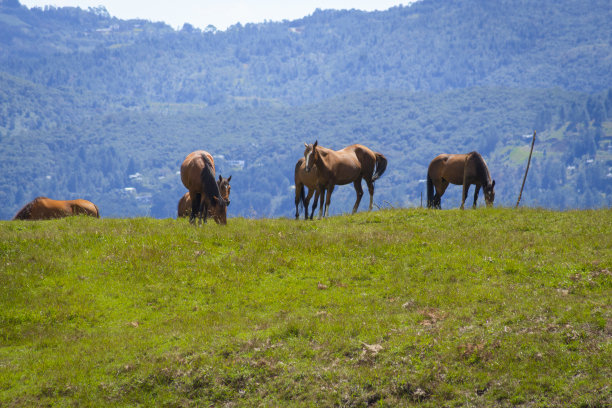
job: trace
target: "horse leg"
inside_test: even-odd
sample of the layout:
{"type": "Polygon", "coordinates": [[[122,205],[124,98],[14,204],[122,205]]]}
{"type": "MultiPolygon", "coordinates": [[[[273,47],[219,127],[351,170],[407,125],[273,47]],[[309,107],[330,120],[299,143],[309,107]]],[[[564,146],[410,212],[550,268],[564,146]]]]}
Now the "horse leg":
{"type": "Polygon", "coordinates": [[[477,201],[479,193],[481,186],[477,184],[475,186],[474,199],[473,206],[474,210],[477,206],[477,201]]]}
{"type": "Polygon", "coordinates": [[[190,216],[189,220],[190,224],[195,224],[195,220],[200,206],[201,197],[201,193],[196,193],[195,196],[191,196],[192,200],[192,207],[190,216]]]}
{"type": "Polygon", "coordinates": [[[319,188],[321,192],[321,194],[319,198],[319,212],[318,219],[321,219],[323,216],[324,207],[324,203],[326,187],[322,186],[324,185],[319,185],[319,188]]]}
{"type": "Polygon", "coordinates": [[[208,206],[206,205],[206,201],[202,200],[202,202],[200,205],[200,224],[202,224],[202,219],[204,219],[204,224],[206,224],[206,218],[208,218],[208,206]]]}
{"type": "MultiPolygon", "coordinates": [[[[302,185],[301,183],[296,183],[295,188],[295,206],[296,210],[295,217],[296,220],[299,219],[299,205],[301,197],[301,193],[302,185]]],[[[306,211],[307,213],[307,208],[306,211]]]]}
{"type": "MultiPolygon", "coordinates": [[[[308,218],[308,210],[310,201],[314,193],[314,189],[313,188],[309,188],[308,194],[306,195],[304,205],[305,211],[305,215],[304,219],[307,220],[308,218]]],[[[316,202],[317,196],[316,198],[315,196],[315,204],[316,202]]]]}
{"type": "Polygon", "coordinates": [[[334,189],[335,185],[331,184],[327,189],[327,195],[325,199],[325,205],[324,216],[328,216],[329,214],[329,207],[332,193],[334,189]]]}
{"type": "Polygon", "coordinates": [[[370,201],[368,211],[371,211],[373,207],[373,201],[374,187],[374,183],[371,181],[367,182],[369,181],[366,180],[370,197],[370,201]]]}
{"type": "MultiPolygon", "coordinates": [[[[312,221],[315,210],[317,207],[317,203],[319,199],[321,193],[320,189],[315,189],[313,188],[315,191],[314,197],[313,204],[310,216],[310,221],[311,219],[312,221]]],[[[308,219],[308,209],[306,215],[306,219],[308,219]]]]}
{"type": "Polygon", "coordinates": [[[470,186],[470,184],[466,182],[465,181],[463,185],[462,202],[460,208],[461,209],[463,210],[464,208],[464,204],[468,194],[470,186]]]}
{"type": "Polygon", "coordinates": [[[354,186],[357,196],[357,198],[352,211],[353,215],[357,210],[359,205],[362,197],[364,193],[362,188],[361,183],[362,178],[360,177],[359,179],[354,182],[354,186]]]}
{"type": "Polygon", "coordinates": [[[449,184],[446,180],[442,179],[435,187],[436,193],[434,196],[434,208],[441,209],[441,198],[449,184]]]}

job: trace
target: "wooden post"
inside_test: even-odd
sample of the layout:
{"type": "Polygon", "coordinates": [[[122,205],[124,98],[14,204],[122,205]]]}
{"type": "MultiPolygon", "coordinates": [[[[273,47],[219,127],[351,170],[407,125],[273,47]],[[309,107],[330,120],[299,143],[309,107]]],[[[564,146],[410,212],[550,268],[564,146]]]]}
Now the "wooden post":
{"type": "Polygon", "coordinates": [[[518,208],[522,195],[523,190],[528,172],[530,165],[530,163],[532,156],[533,149],[536,138],[536,131],[534,130],[531,146],[530,152],[526,169],[522,184],[518,198],[516,205],[516,208],[518,208]]]}

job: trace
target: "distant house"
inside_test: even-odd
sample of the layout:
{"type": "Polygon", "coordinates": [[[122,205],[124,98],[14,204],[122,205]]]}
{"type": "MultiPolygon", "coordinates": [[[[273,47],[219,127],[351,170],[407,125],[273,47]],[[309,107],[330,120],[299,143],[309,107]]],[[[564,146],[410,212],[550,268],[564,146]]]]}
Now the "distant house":
{"type": "Polygon", "coordinates": [[[119,25],[117,24],[116,24],[109,26],[110,27],[96,29],[95,31],[101,33],[107,33],[118,30],[119,29],[119,25]]]}

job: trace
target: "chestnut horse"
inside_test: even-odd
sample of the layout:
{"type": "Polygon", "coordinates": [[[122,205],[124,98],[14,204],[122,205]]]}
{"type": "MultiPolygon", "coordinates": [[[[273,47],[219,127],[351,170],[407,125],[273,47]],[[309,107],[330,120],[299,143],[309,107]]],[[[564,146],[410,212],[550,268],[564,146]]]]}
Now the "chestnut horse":
{"type": "MultiPolygon", "coordinates": [[[[190,193],[186,192],[181,198],[178,203],[178,217],[186,217],[190,215],[192,204],[190,193]]],[[[230,203],[229,196],[231,188],[229,183],[232,176],[228,178],[223,178],[220,174],[217,184],[221,193],[221,197],[227,201],[228,207],[230,203]]],[[[213,216],[210,208],[208,216],[213,216]]]]}
{"type": "Polygon", "coordinates": [[[316,192],[313,203],[310,219],[312,220],[317,205],[317,201],[321,193],[321,190],[317,182],[318,171],[315,165],[308,173],[305,169],[305,160],[302,156],[295,165],[294,177],[295,183],[295,201],[296,211],[295,218],[299,220],[299,205],[301,204],[305,209],[304,219],[308,219],[308,206],[314,192],[316,192]],[[305,187],[308,187],[308,195],[305,194],[305,187]]]}
{"type": "Polygon", "coordinates": [[[195,223],[195,218],[199,213],[199,223],[205,222],[210,211],[215,222],[226,225],[227,209],[228,202],[222,196],[215,178],[215,171],[213,158],[207,151],[199,150],[191,153],[186,157],[181,166],[181,179],[184,185],[189,191],[192,201],[192,205],[189,223],[195,223]]]}
{"type": "Polygon", "coordinates": [[[318,172],[317,181],[323,193],[327,192],[324,213],[323,204],[324,193],[320,198],[319,218],[328,215],[331,196],[335,186],[353,183],[357,196],[352,212],[356,213],[363,194],[361,183],[362,179],[366,180],[370,196],[370,201],[368,210],[372,210],[374,189],[374,183],[385,171],[387,164],[387,160],[385,156],[359,144],[355,144],[336,151],[319,146],[317,141],[313,144],[305,144],[305,171],[310,172],[316,165],[318,172]]]}
{"type": "Polygon", "coordinates": [[[482,186],[483,189],[486,205],[490,206],[494,203],[495,194],[494,190],[495,182],[491,177],[486,162],[478,152],[474,151],[466,154],[442,154],[434,158],[429,165],[427,176],[427,208],[441,208],[441,198],[450,183],[457,185],[463,185],[462,203],[460,208],[464,210],[464,206],[471,183],[475,185],[473,208],[476,208],[479,191],[482,186]],[[434,185],[436,193],[434,194],[434,185]]]}
{"type": "Polygon", "coordinates": [[[67,200],[56,200],[44,197],[37,197],[26,205],[14,216],[12,220],[42,220],[67,217],[69,216],[84,215],[99,218],[99,211],[96,205],[89,201],[83,199],[67,200]]]}

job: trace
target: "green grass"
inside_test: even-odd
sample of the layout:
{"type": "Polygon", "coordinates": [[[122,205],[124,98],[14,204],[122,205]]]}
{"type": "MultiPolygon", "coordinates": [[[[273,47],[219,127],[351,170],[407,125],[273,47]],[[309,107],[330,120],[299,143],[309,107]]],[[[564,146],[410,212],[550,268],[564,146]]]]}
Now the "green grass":
{"type": "Polygon", "coordinates": [[[227,228],[212,223],[196,229],[183,220],[73,218],[41,222],[0,222],[0,406],[72,405],[77,406],[434,406],[611,406],[612,346],[612,210],[556,212],[532,209],[493,209],[433,211],[415,209],[378,211],[315,221],[230,219],[227,228]]]}

